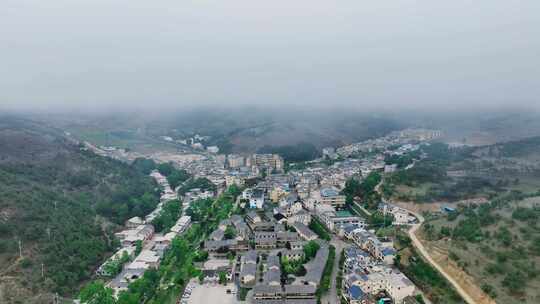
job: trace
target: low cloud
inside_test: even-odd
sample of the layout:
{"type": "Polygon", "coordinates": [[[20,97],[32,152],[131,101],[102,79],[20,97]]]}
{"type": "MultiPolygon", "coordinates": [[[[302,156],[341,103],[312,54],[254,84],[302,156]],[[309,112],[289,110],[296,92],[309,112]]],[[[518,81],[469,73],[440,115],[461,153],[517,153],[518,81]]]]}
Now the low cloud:
{"type": "Polygon", "coordinates": [[[540,103],[540,32],[540,1],[511,2],[502,0],[480,1],[382,1],[183,1],[101,0],[66,1],[8,0],[3,2],[0,16],[0,107],[44,109],[108,109],[192,107],[202,105],[232,106],[236,105],[341,107],[393,109],[399,107],[407,109],[473,107],[537,107],[540,103]]]}

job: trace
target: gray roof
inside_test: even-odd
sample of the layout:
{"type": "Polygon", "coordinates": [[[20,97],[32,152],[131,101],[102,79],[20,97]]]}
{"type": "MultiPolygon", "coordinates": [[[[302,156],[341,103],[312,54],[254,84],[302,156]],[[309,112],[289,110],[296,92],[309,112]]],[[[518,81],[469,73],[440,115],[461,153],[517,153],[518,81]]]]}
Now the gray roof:
{"type": "Polygon", "coordinates": [[[205,241],[204,247],[207,249],[218,249],[221,247],[227,247],[232,246],[238,244],[238,241],[234,239],[230,239],[232,240],[221,240],[215,241],[211,240],[205,241]]]}
{"type": "Polygon", "coordinates": [[[258,255],[256,251],[254,250],[250,250],[245,253],[243,257],[244,257],[243,262],[246,263],[250,262],[252,263],[256,263],[258,255]]]}
{"type": "Polygon", "coordinates": [[[277,255],[271,254],[273,255],[269,255],[267,259],[267,264],[268,268],[275,267],[280,268],[280,264],[279,257],[277,255]]]}
{"type": "Polygon", "coordinates": [[[276,232],[277,238],[281,241],[295,241],[300,239],[298,233],[289,231],[285,231],[281,232],[276,232]]]}
{"type": "Polygon", "coordinates": [[[278,269],[271,269],[264,273],[264,282],[268,284],[274,282],[278,282],[278,284],[281,280],[281,271],[278,269]]]}
{"type": "Polygon", "coordinates": [[[312,285],[285,285],[285,293],[288,294],[315,294],[316,290],[316,287],[312,285]]]}
{"type": "Polygon", "coordinates": [[[320,249],[318,250],[316,255],[313,261],[309,262],[309,268],[305,277],[305,281],[319,285],[329,253],[328,245],[322,245],[320,249]]]}
{"type": "Polygon", "coordinates": [[[304,224],[299,222],[296,222],[292,225],[300,235],[304,235],[306,238],[310,239],[314,237],[318,237],[316,236],[318,235],[311,230],[305,225],[304,224]]]}
{"type": "Polygon", "coordinates": [[[249,263],[250,264],[243,264],[241,267],[241,269],[240,276],[243,277],[247,275],[250,275],[255,276],[256,274],[256,268],[257,266],[258,265],[249,263]]]}
{"type": "Polygon", "coordinates": [[[317,302],[317,300],[315,299],[286,299],[284,302],[284,304],[316,304],[317,302]]]}
{"type": "Polygon", "coordinates": [[[273,286],[266,284],[259,284],[253,287],[253,294],[282,294],[283,292],[281,286],[273,286]]]}
{"type": "Polygon", "coordinates": [[[223,239],[224,237],[224,231],[219,229],[217,229],[213,231],[210,236],[210,239],[218,241],[223,239]]]}
{"type": "Polygon", "coordinates": [[[242,223],[244,222],[241,216],[239,215],[234,215],[230,217],[230,220],[235,226],[239,224],[237,223],[242,223]]]}

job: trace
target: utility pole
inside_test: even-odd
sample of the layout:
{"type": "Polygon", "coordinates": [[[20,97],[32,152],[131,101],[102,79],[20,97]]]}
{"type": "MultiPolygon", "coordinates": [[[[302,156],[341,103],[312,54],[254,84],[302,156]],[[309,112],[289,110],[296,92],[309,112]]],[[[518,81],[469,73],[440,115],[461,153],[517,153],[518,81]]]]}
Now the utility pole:
{"type": "Polygon", "coordinates": [[[384,221],[383,228],[386,228],[386,218],[387,210],[387,206],[388,205],[384,204],[383,209],[383,219],[384,221]]]}
{"type": "Polygon", "coordinates": [[[19,237],[18,244],[20,256],[21,259],[23,257],[22,252],[22,242],[20,238],[19,237]]]}

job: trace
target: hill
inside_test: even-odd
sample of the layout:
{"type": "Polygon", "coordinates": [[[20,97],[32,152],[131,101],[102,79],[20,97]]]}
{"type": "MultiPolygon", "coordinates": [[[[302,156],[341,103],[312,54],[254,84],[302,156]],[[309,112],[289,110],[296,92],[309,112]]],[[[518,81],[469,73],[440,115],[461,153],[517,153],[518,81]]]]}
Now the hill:
{"type": "Polygon", "coordinates": [[[158,203],[157,187],[153,180],[129,165],[110,159],[98,156],[65,138],[56,130],[31,121],[10,117],[1,117],[0,125],[0,303],[50,303],[54,291],[68,297],[75,292],[84,281],[90,279],[94,270],[116,246],[112,233],[117,225],[132,216],[147,214],[158,203]],[[19,253],[19,243],[22,249],[19,253]]]}

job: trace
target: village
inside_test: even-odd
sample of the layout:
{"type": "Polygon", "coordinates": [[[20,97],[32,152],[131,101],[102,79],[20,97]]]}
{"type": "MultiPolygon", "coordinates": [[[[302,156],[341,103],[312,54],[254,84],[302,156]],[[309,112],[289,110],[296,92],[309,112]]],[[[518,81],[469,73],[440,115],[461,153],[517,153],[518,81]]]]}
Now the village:
{"type": "MultiPolygon", "coordinates": [[[[132,218],[125,223],[125,230],[115,233],[122,247],[97,270],[98,275],[112,278],[107,285],[118,295],[150,268],[156,269],[173,239],[186,231],[192,223],[192,218],[187,214],[192,203],[202,200],[215,198],[231,186],[242,189],[235,202],[236,209],[241,211],[220,222],[217,228],[206,236],[201,249],[209,255],[205,262],[198,264],[203,274],[188,284],[178,304],[199,304],[215,302],[228,303],[284,304],[335,303],[367,304],[372,303],[418,303],[415,297],[421,293],[412,282],[393,265],[396,253],[392,239],[377,237],[373,226],[369,225],[365,215],[347,208],[346,196],[342,192],[348,179],[354,179],[361,181],[373,172],[391,172],[397,170],[396,165],[386,165],[384,159],[388,153],[399,155],[417,150],[419,145],[439,136],[441,132],[415,129],[391,133],[385,137],[335,149],[327,148],[323,150],[323,158],[310,162],[309,166],[287,169],[282,157],[275,154],[223,155],[212,153],[186,161],[172,162],[176,167],[187,171],[195,178],[204,178],[216,185],[215,191],[193,188],[179,195],[178,188],[172,190],[166,178],[155,170],[150,174],[162,188],[161,200],[157,208],[144,218],[132,218]],[[163,204],[177,200],[182,206],[183,214],[169,231],[154,233],[153,219],[160,214],[163,204]]],[[[384,213],[392,215],[393,225],[405,227],[417,223],[418,219],[406,210],[387,202],[379,206],[384,213]]]]}

